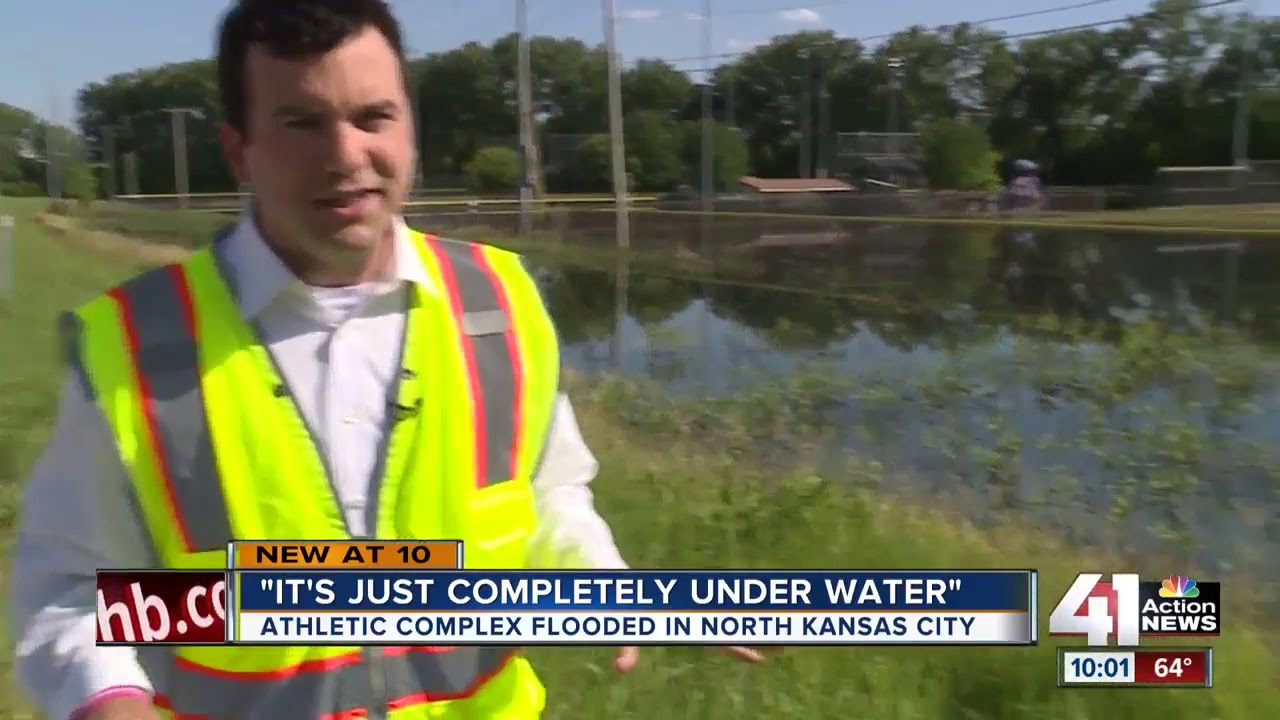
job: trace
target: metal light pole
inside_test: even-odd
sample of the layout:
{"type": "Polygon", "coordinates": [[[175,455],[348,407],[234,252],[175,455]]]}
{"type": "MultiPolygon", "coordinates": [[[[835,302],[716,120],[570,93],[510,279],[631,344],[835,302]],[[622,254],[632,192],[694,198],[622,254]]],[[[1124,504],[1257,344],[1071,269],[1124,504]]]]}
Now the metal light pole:
{"type": "MultiPolygon", "coordinates": [[[[713,211],[714,185],[714,122],[713,111],[714,71],[708,68],[704,80],[702,96],[702,139],[701,180],[702,212],[707,215],[713,211]]],[[[707,63],[711,63],[712,47],[712,0],[703,0],[702,53],[707,63]]]]}
{"type": "Polygon", "coordinates": [[[103,137],[104,187],[104,193],[108,200],[113,200],[116,195],[117,172],[115,142],[115,126],[107,126],[102,129],[103,137]]]}
{"type": "Polygon", "coordinates": [[[820,53],[817,55],[819,78],[817,155],[817,164],[815,176],[819,178],[827,178],[831,169],[830,146],[830,94],[828,80],[830,65],[827,57],[820,53]]]}
{"type": "Polygon", "coordinates": [[[537,160],[537,156],[534,136],[531,79],[531,64],[528,31],[528,7],[527,0],[517,0],[518,68],[517,72],[519,129],[521,156],[521,173],[519,193],[520,207],[520,232],[522,237],[527,237],[530,230],[530,217],[537,160]]]}
{"type": "Polygon", "coordinates": [[[805,74],[799,79],[803,87],[800,103],[800,143],[798,149],[798,158],[799,162],[798,177],[805,178],[812,178],[812,160],[811,156],[813,145],[812,115],[813,103],[812,91],[813,87],[812,56],[807,49],[802,55],[807,66],[805,74]]]}
{"type": "Polygon", "coordinates": [[[140,195],[140,184],[138,166],[138,157],[136,152],[129,152],[122,155],[123,184],[126,195],[140,195]]]}
{"type": "Polygon", "coordinates": [[[185,117],[189,114],[198,119],[203,119],[204,115],[202,111],[196,108],[187,108],[169,107],[162,110],[171,114],[174,155],[175,189],[179,199],[179,206],[185,210],[189,204],[189,175],[185,126],[185,117]]]}
{"type": "Polygon", "coordinates": [[[1252,88],[1252,67],[1255,60],[1257,41],[1257,36],[1251,2],[1241,17],[1242,48],[1239,85],[1233,132],[1233,158],[1236,169],[1235,176],[1237,188],[1247,183],[1247,172],[1249,148],[1249,122],[1250,118],[1249,101],[1252,88]]]}
{"type": "Polygon", "coordinates": [[[629,249],[628,187],[623,132],[623,111],[622,107],[620,57],[617,50],[616,33],[617,21],[615,0],[604,0],[604,21],[608,59],[608,74],[609,122],[611,139],[613,180],[615,200],[616,231],[617,243],[623,249],[629,249]]]}
{"type": "Polygon", "coordinates": [[[897,117],[898,111],[897,100],[900,84],[900,75],[903,62],[901,58],[891,57],[886,61],[890,72],[889,81],[889,104],[887,128],[888,133],[897,133],[897,117]]]}
{"type": "Polygon", "coordinates": [[[56,95],[50,95],[50,117],[44,127],[45,137],[45,154],[47,191],[50,198],[55,199],[60,199],[63,193],[61,168],[60,159],[63,153],[60,142],[55,144],[55,135],[62,136],[58,133],[59,105],[56,95]]]}

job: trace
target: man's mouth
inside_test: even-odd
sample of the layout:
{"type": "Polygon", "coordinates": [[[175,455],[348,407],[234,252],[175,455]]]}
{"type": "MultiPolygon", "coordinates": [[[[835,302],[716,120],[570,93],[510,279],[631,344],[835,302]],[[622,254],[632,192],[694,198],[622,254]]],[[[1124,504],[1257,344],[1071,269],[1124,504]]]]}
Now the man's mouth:
{"type": "Polygon", "coordinates": [[[365,188],[328,194],[316,200],[316,204],[326,209],[344,209],[356,207],[377,199],[382,196],[382,192],[375,188],[365,188]]]}

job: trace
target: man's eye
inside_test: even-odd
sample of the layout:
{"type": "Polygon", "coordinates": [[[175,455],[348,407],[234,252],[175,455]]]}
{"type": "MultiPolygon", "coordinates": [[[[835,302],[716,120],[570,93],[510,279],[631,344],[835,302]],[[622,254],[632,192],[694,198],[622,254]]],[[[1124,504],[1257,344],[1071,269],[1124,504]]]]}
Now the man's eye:
{"type": "Polygon", "coordinates": [[[319,126],[319,121],[314,118],[291,118],[285,121],[285,126],[290,128],[299,129],[313,129],[319,126]]]}
{"type": "Polygon", "coordinates": [[[365,114],[357,118],[357,126],[366,131],[372,131],[382,127],[386,124],[394,119],[393,113],[384,111],[378,111],[365,114]]]}

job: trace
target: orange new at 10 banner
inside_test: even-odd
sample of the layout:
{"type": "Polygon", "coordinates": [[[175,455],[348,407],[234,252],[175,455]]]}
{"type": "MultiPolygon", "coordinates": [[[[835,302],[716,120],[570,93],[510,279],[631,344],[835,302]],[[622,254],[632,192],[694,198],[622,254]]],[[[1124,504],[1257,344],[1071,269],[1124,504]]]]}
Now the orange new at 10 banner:
{"type": "Polygon", "coordinates": [[[228,557],[230,569],[291,569],[295,570],[348,569],[393,569],[398,570],[461,569],[463,562],[463,544],[458,540],[430,540],[426,541],[356,541],[240,542],[232,543],[228,557]]]}

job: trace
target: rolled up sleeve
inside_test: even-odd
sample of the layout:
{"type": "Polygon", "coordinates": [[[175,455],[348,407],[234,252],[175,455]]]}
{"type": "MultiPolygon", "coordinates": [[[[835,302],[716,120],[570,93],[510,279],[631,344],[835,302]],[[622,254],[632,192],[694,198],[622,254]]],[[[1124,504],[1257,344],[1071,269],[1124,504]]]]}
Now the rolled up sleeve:
{"type": "Polygon", "coordinates": [[[54,720],[66,719],[91,698],[114,687],[136,687],[151,692],[152,684],[132,648],[96,646],[96,571],[100,568],[153,567],[152,554],[128,491],[128,480],[102,416],[75,379],[67,379],[53,432],[25,487],[13,567],[12,622],[16,638],[15,661],[19,681],[36,705],[54,720]]]}
{"type": "Polygon", "coordinates": [[[598,473],[599,465],[583,438],[570,400],[562,393],[558,397],[552,424],[534,484],[540,524],[530,554],[533,566],[545,568],[610,570],[627,568],[608,524],[596,510],[590,485],[598,473]]]}

